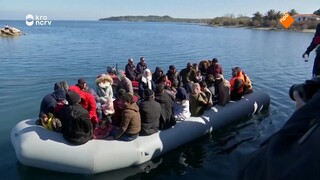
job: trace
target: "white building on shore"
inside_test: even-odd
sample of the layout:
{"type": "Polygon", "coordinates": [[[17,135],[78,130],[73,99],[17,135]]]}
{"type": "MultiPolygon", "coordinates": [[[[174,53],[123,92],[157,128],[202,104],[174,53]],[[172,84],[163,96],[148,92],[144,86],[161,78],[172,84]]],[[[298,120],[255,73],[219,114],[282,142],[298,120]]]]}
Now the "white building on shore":
{"type": "Polygon", "coordinates": [[[320,21],[320,17],[319,15],[311,14],[298,14],[291,16],[295,19],[294,20],[298,22],[305,21],[313,20],[320,21]]]}

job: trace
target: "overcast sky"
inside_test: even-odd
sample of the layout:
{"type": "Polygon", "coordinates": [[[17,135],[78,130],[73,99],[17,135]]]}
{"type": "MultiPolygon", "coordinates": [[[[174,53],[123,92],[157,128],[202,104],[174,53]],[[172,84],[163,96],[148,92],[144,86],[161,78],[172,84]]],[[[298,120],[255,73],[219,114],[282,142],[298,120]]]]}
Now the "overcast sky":
{"type": "Polygon", "coordinates": [[[253,16],[251,15],[259,10],[262,14],[271,9],[278,11],[285,12],[291,9],[296,9],[298,13],[307,14],[311,13],[320,8],[320,0],[23,0],[0,0],[2,2],[0,8],[0,19],[5,20],[25,20],[25,16],[29,14],[46,16],[52,20],[95,20],[106,17],[114,16],[137,15],[157,15],[161,16],[166,15],[177,18],[212,18],[232,13],[236,16],[241,15],[253,16]]]}

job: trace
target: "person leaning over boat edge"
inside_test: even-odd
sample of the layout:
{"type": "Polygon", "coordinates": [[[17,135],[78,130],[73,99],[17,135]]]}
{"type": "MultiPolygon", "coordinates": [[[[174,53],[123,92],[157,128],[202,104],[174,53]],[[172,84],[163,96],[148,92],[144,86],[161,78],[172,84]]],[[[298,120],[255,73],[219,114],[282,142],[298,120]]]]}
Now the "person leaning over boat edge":
{"type": "Polygon", "coordinates": [[[312,76],[316,76],[320,75],[320,46],[318,46],[320,43],[320,22],[317,26],[315,34],[310,44],[307,49],[303,54],[302,56],[304,59],[307,55],[309,57],[310,52],[314,50],[317,46],[316,54],[316,56],[315,58],[312,72],[312,76]]]}

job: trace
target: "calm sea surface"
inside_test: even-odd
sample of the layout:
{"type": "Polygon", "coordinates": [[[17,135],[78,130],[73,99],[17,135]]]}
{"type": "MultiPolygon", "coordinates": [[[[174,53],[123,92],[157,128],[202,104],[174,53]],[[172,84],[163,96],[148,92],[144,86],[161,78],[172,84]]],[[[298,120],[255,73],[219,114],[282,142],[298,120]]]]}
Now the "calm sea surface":
{"type": "Polygon", "coordinates": [[[259,144],[282,126],[294,110],[294,104],[288,95],[288,90],[292,84],[299,83],[310,78],[313,61],[315,54],[311,54],[310,61],[306,63],[300,58],[313,37],[313,33],[266,31],[235,28],[209,27],[190,24],[127,22],[99,22],[67,21],[53,21],[52,25],[43,27],[38,26],[28,27],[21,21],[0,21],[0,25],[7,24],[20,29],[27,34],[16,38],[0,37],[0,144],[0,175],[6,179],[138,179],[234,179],[245,158],[260,145],[259,144]],[[232,66],[240,66],[250,76],[255,90],[266,91],[271,97],[271,107],[263,113],[244,119],[237,123],[189,143],[141,166],[108,172],[92,176],[60,173],[22,166],[18,161],[10,141],[10,132],[14,125],[24,119],[37,117],[41,100],[43,96],[53,91],[53,85],[56,81],[67,80],[70,85],[75,84],[78,78],[84,77],[92,88],[97,75],[105,72],[108,65],[114,66],[118,64],[119,68],[123,69],[129,57],[133,57],[137,64],[140,56],[145,56],[148,67],[153,71],[157,65],[167,71],[169,65],[173,64],[180,70],[185,67],[187,62],[198,62],[204,59],[218,58],[224,69],[226,79],[230,79],[232,66]]]}

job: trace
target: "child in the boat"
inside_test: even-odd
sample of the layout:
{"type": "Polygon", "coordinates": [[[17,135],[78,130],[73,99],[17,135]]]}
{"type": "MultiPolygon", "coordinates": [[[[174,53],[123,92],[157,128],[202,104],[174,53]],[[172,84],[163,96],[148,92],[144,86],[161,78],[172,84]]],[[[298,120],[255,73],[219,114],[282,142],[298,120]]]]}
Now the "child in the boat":
{"type": "Polygon", "coordinates": [[[112,119],[111,118],[115,112],[113,104],[113,100],[111,99],[107,99],[107,101],[102,106],[103,115],[102,113],[102,119],[106,119],[104,120],[108,121],[108,123],[112,123],[112,119]]]}
{"type": "Polygon", "coordinates": [[[62,123],[61,122],[58,118],[54,117],[55,116],[51,113],[45,114],[46,113],[41,113],[41,117],[36,121],[36,124],[42,126],[46,129],[58,132],[61,132],[62,123]]]}
{"type": "Polygon", "coordinates": [[[111,132],[113,128],[112,124],[105,119],[102,119],[99,124],[99,125],[100,126],[95,128],[93,133],[94,139],[103,139],[108,137],[110,132],[111,132]]]}

